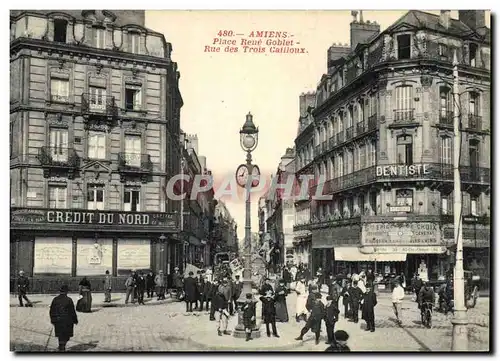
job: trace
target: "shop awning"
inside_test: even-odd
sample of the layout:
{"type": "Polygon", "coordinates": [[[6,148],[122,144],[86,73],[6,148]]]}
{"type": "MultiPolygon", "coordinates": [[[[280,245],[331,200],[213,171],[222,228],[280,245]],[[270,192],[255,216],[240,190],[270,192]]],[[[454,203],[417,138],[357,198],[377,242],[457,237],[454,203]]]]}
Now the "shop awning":
{"type": "Polygon", "coordinates": [[[336,261],[363,262],[402,262],[406,261],[407,253],[381,254],[371,254],[361,253],[358,247],[334,247],[334,256],[336,261]]]}

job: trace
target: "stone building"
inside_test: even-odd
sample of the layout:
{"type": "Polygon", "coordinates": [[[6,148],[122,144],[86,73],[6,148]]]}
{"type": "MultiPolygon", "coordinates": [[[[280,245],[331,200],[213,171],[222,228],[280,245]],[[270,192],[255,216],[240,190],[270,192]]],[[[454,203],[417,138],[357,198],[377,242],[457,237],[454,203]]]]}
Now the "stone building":
{"type": "Polygon", "coordinates": [[[239,249],[237,231],[237,225],[223,201],[219,199],[216,202],[214,213],[213,240],[215,247],[215,253],[226,252],[230,252],[237,253],[239,249]]]}
{"type": "Polygon", "coordinates": [[[355,19],[351,24],[351,46],[334,45],[328,50],[327,73],[323,75],[317,88],[312,122],[302,122],[301,131],[296,140],[298,173],[313,172],[317,181],[311,188],[311,194],[327,194],[333,199],[310,202],[311,222],[305,228],[312,232],[313,268],[323,267],[332,272],[352,272],[371,267],[383,274],[404,272],[408,277],[418,271],[424,278],[435,279],[443,276],[449,268],[447,253],[455,242],[453,228],[453,153],[460,152],[463,210],[464,268],[479,273],[482,278],[489,278],[491,129],[490,116],[490,30],[485,28],[485,11],[459,11],[459,19],[452,19],[448,10],[436,15],[420,11],[410,11],[381,33],[378,24],[355,19]],[[458,60],[462,144],[459,150],[453,149],[453,79],[452,72],[454,52],[458,60]]]}
{"type": "Polygon", "coordinates": [[[123,288],[123,279],[132,269],[170,272],[167,265],[174,263],[179,221],[174,206],[166,197],[167,176],[175,165],[169,158],[178,158],[169,150],[172,145],[170,131],[178,132],[180,107],[182,102],[178,87],[179,72],[170,56],[172,48],[162,35],[144,27],[144,11],[45,11],[11,11],[10,24],[10,168],[11,190],[11,277],[23,269],[32,279],[32,291],[55,291],[63,280],[74,290],[82,276],[89,276],[95,289],[102,287],[102,282],[93,280],[108,270],[113,275],[114,289],[123,288]]]}

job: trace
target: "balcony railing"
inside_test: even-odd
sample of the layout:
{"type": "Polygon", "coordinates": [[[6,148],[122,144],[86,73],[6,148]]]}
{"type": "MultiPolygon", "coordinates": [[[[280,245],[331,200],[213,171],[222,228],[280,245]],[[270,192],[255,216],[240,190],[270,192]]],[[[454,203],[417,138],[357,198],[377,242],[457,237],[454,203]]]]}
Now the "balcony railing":
{"type": "Polygon", "coordinates": [[[398,109],[394,110],[394,122],[397,123],[410,123],[414,121],[414,110],[412,109],[398,109]]]}
{"type": "Polygon", "coordinates": [[[336,139],[337,141],[336,140],[337,145],[338,145],[344,142],[344,133],[342,130],[341,132],[336,134],[336,139]]]}
{"type": "Polygon", "coordinates": [[[347,141],[353,138],[354,136],[354,126],[349,126],[351,127],[346,128],[346,141],[347,141]]]}
{"type": "Polygon", "coordinates": [[[68,168],[78,168],[80,164],[80,158],[77,153],[73,148],[63,147],[50,147],[44,146],[39,149],[39,153],[37,157],[41,165],[45,167],[68,168]]]}
{"type": "Polygon", "coordinates": [[[378,117],[378,116],[376,113],[368,117],[368,131],[374,130],[377,129],[378,117]]]}
{"type": "Polygon", "coordinates": [[[477,115],[471,114],[469,114],[468,119],[468,128],[473,130],[480,131],[482,130],[482,117],[477,115]]]}
{"type": "Polygon", "coordinates": [[[51,94],[50,97],[51,102],[64,103],[68,103],[69,101],[69,96],[67,95],[65,95],[51,94]]]}
{"type": "Polygon", "coordinates": [[[452,111],[441,111],[439,115],[439,123],[440,125],[449,126],[453,126],[453,117],[454,115],[452,111]]]}
{"type": "Polygon", "coordinates": [[[366,125],[364,121],[360,121],[362,122],[358,122],[356,126],[356,135],[360,135],[364,133],[365,131],[366,125]]]}
{"type": "Polygon", "coordinates": [[[331,150],[335,145],[335,136],[331,136],[333,137],[330,137],[329,142],[329,149],[331,150]]]}
{"type": "Polygon", "coordinates": [[[81,113],[83,114],[104,115],[112,117],[116,117],[118,114],[118,109],[115,101],[115,97],[111,96],[105,96],[94,94],[87,93],[83,93],[81,97],[81,113]]]}
{"type": "Polygon", "coordinates": [[[153,167],[150,154],[142,154],[122,152],[118,154],[119,162],[119,167],[118,167],[120,171],[126,171],[142,173],[148,173],[152,171],[153,167]]]}

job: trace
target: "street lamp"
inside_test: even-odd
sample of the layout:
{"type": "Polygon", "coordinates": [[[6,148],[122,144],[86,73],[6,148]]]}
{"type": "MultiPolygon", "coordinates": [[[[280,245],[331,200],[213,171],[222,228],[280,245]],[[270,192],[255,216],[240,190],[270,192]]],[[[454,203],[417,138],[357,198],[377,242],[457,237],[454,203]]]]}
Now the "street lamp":
{"type": "MultiPolygon", "coordinates": [[[[246,293],[252,293],[251,264],[251,211],[250,194],[251,188],[258,185],[258,178],[260,175],[259,169],[256,165],[252,165],[252,159],[251,152],[256,149],[258,142],[258,129],[253,122],[253,118],[250,112],[246,116],[246,120],[240,132],[240,144],[243,150],[247,153],[246,158],[246,163],[239,166],[236,173],[236,178],[238,185],[246,189],[245,240],[244,271],[243,269],[243,284],[242,291],[237,303],[242,306],[246,301],[246,293]]],[[[233,333],[234,337],[242,338],[246,336],[243,320],[243,312],[241,306],[238,316],[238,323],[233,333]]],[[[252,332],[252,337],[256,338],[260,337],[260,333],[259,326],[255,322],[252,332]]]]}

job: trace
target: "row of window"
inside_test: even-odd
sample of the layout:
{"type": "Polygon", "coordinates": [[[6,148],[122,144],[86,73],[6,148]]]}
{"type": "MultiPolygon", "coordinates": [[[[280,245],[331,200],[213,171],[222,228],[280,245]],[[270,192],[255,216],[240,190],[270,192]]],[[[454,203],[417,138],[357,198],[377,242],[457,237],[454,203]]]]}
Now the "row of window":
{"type": "MultiPolygon", "coordinates": [[[[105,210],[105,189],[104,185],[98,184],[87,184],[86,201],[86,208],[90,210],[105,210]]],[[[48,200],[49,208],[63,209],[67,207],[68,194],[66,185],[49,185],[48,200]]],[[[141,210],[140,195],[140,188],[133,186],[125,186],[123,196],[123,211],[132,212],[137,212],[141,210]]]]}
{"type": "MultiPolygon", "coordinates": [[[[50,154],[53,161],[64,162],[68,160],[69,149],[68,136],[68,129],[52,128],[49,133],[49,144],[50,154]]],[[[106,141],[108,136],[106,132],[93,131],[89,131],[87,138],[87,157],[90,159],[104,160],[108,158],[106,152],[106,141]]],[[[141,163],[142,143],[141,135],[125,135],[124,140],[124,152],[127,165],[136,167],[140,167],[141,163]]]]}
{"type": "MultiPolygon", "coordinates": [[[[56,76],[51,76],[50,87],[50,97],[51,101],[64,103],[69,101],[70,92],[69,87],[69,79],[59,78],[56,76]]],[[[137,85],[130,84],[126,84],[125,91],[124,106],[126,110],[141,110],[142,102],[142,87],[137,85]]],[[[107,102],[106,101],[106,88],[97,86],[89,86],[89,103],[88,105],[90,110],[101,111],[106,109],[107,102]]]]}
{"type": "MultiPolygon", "coordinates": [[[[106,45],[112,40],[105,28],[101,27],[92,27],[91,32],[93,41],[92,46],[96,48],[102,49],[106,48],[106,45]]],[[[53,37],[55,42],[65,43],[67,42],[68,28],[68,21],[63,19],[54,19],[54,32],[53,37]]],[[[140,54],[140,35],[138,32],[128,31],[128,51],[135,54],[140,54]]]]}

